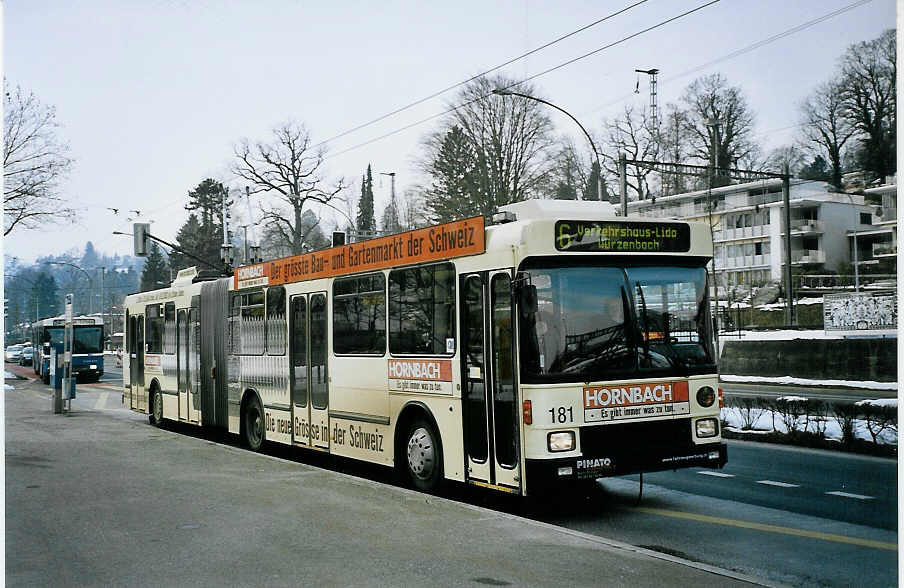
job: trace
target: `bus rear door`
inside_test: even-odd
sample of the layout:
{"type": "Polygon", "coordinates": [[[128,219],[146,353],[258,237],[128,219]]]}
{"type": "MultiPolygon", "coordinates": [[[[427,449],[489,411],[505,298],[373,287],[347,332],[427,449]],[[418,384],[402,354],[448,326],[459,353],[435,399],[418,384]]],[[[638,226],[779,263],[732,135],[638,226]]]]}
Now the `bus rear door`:
{"type": "Polygon", "coordinates": [[[130,400],[130,408],[147,411],[147,400],[144,389],[144,353],[145,349],[144,334],[144,315],[131,315],[129,325],[130,330],[129,345],[129,358],[131,391],[130,400]]]}
{"type": "Polygon", "coordinates": [[[464,436],[468,470],[468,482],[517,492],[520,488],[519,424],[517,406],[518,401],[515,374],[511,270],[495,270],[462,275],[460,291],[462,315],[463,381],[465,385],[463,397],[464,436]]]}
{"type": "Polygon", "coordinates": [[[290,318],[291,390],[292,400],[293,442],[300,445],[322,449],[329,449],[329,398],[327,366],[327,305],[325,292],[292,296],[290,318]]]}

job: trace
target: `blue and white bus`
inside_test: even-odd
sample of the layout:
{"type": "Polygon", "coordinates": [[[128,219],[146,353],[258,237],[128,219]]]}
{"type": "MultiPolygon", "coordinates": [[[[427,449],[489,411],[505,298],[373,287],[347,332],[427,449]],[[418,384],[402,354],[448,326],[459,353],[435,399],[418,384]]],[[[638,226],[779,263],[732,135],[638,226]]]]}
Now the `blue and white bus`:
{"type": "MultiPolygon", "coordinates": [[[[73,317],[73,348],[72,369],[79,379],[85,381],[98,381],[104,371],[103,345],[104,341],[103,322],[102,317],[86,316],[73,317]]],[[[33,362],[35,373],[39,375],[45,383],[49,383],[51,343],[63,343],[65,324],[65,316],[60,316],[43,319],[32,324],[33,362]]]]}

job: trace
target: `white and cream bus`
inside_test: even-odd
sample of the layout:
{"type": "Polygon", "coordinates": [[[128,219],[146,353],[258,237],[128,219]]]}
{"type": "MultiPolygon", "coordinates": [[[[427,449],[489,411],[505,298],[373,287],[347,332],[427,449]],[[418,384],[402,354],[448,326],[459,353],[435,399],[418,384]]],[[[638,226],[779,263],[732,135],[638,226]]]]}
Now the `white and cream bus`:
{"type": "Polygon", "coordinates": [[[256,451],[266,440],[404,469],[414,485],[427,490],[448,479],[523,495],[553,485],[614,475],[689,467],[722,467],[727,457],[720,433],[717,373],[705,267],[714,250],[706,224],[617,218],[609,203],[535,200],[502,207],[500,223],[485,227],[482,216],[239,268],[233,276],[203,281],[194,270],[183,270],[169,288],[128,296],[123,401],[158,424],[165,419],[225,429],[256,451]]]}

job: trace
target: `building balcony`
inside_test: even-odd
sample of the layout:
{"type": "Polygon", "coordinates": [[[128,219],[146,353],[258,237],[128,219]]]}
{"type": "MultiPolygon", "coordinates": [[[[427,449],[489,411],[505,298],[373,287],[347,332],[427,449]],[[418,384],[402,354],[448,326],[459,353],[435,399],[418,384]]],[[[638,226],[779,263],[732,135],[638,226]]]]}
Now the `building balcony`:
{"type": "Polygon", "coordinates": [[[888,257],[897,255],[897,248],[896,243],[872,243],[872,257],[888,257]]]}
{"type": "Polygon", "coordinates": [[[796,251],[792,251],[792,264],[802,264],[825,263],[825,252],[820,250],[798,250],[796,251]]]}
{"type": "Polygon", "coordinates": [[[824,232],[824,225],[823,221],[808,219],[791,219],[791,229],[792,233],[820,233],[824,232]]]}
{"type": "Polygon", "coordinates": [[[748,269],[758,269],[770,266],[770,255],[747,255],[745,256],[729,257],[716,260],[716,269],[721,270],[748,269]]]}

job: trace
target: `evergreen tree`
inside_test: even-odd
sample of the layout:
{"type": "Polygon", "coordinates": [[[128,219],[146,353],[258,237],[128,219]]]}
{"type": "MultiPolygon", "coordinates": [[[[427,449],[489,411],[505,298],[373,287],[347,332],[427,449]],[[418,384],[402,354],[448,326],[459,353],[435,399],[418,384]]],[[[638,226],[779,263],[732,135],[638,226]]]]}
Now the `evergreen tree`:
{"type": "Polygon", "coordinates": [[[143,292],[156,289],[167,286],[170,282],[170,276],[169,269],[166,257],[162,253],[156,243],[151,242],[148,255],[143,268],[140,281],[140,291],[143,292]]]}
{"type": "MultiPolygon", "coordinates": [[[[227,195],[226,190],[222,183],[207,177],[196,188],[188,193],[189,202],[185,205],[186,210],[196,213],[195,222],[198,228],[188,227],[192,214],[180,230],[179,234],[187,236],[187,243],[177,242],[181,248],[213,264],[218,264],[220,259],[220,248],[223,242],[222,210],[225,197],[227,212],[234,202],[227,195]]],[[[180,267],[187,267],[201,264],[181,255],[178,259],[180,267]]]]}
{"type": "Polygon", "coordinates": [[[820,155],[816,155],[812,162],[802,167],[797,176],[803,179],[821,181],[832,181],[832,173],[825,159],[820,155]]]}
{"type": "Polygon", "coordinates": [[[38,309],[37,313],[40,318],[52,317],[58,315],[62,311],[63,302],[55,279],[49,272],[43,271],[37,276],[34,282],[34,286],[38,309]]]}
{"type": "MultiPolygon", "coordinates": [[[[181,249],[199,256],[203,259],[208,259],[198,253],[205,248],[203,233],[197,214],[191,213],[187,220],[182,226],[177,234],[176,242],[181,249]]],[[[211,269],[211,268],[184,254],[174,251],[169,255],[170,266],[175,272],[188,267],[197,266],[201,269],[211,269]]],[[[209,260],[213,263],[219,261],[219,251],[217,251],[217,257],[209,260]]]]}
{"type": "Polygon", "coordinates": [[[101,265],[100,258],[95,249],[92,242],[88,241],[86,244],[84,253],[78,265],[85,269],[97,267],[101,265]]]}
{"type": "Polygon", "coordinates": [[[429,164],[428,174],[433,178],[426,204],[427,212],[430,221],[440,223],[483,214],[489,220],[495,210],[495,206],[482,207],[480,203],[479,186],[475,181],[477,174],[473,172],[477,166],[477,157],[461,127],[454,125],[440,138],[436,155],[429,164]]]}
{"type": "Polygon", "coordinates": [[[365,176],[362,177],[361,196],[359,203],[359,209],[356,221],[356,227],[358,234],[364,238],[369,238],[375,235],[376,229],[376,225],[374,211],[374,200],[372,170],[370,163],[367,168],[365,176]]]}

